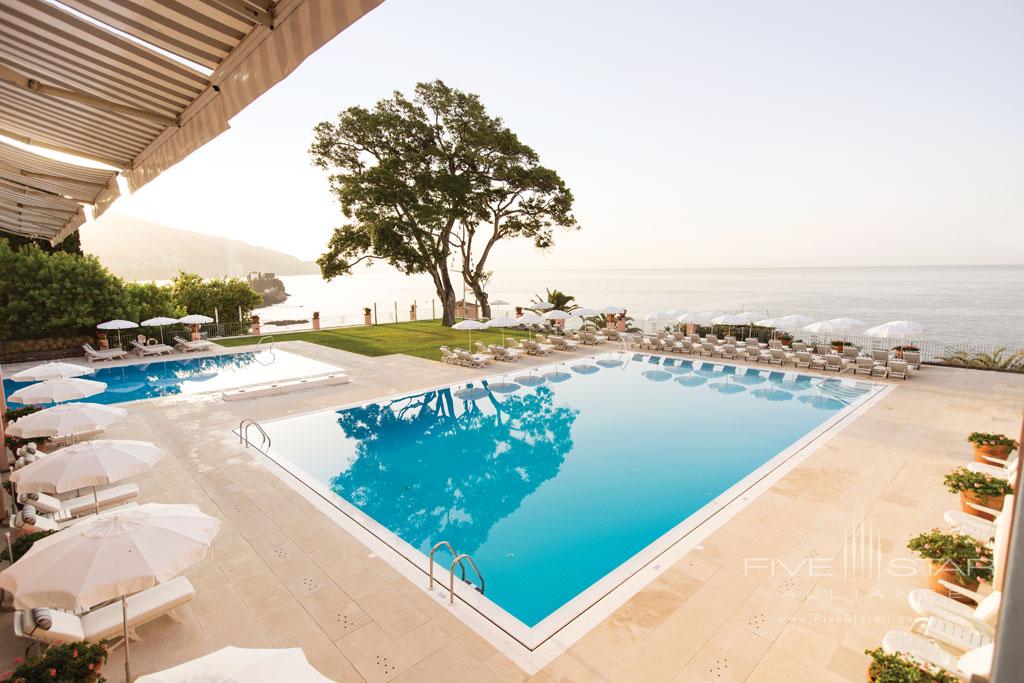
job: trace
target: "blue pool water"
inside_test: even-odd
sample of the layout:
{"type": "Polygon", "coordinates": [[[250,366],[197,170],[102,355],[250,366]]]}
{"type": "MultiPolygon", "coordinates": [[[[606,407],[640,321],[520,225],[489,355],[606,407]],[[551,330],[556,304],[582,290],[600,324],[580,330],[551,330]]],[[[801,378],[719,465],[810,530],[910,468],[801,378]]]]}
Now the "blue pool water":
{"type": "MultiPolygon", "coordinates": [[[[110,367],[95,366],[96,372],[83,378],[104,382],[108,386],[104,392],[88,398],[89,402],[108,404],[167,396],[202,393],[299,377],[329,373],[339,368],[284,351],[262,351],[258,353],[234,353],[196,358],[184,358],[110,367]]],[[[4,379],[3,385],[6,396],[29,384],[4,379]]]]}
{"type": "Polygon", "coordinates": [[[426,555],[437,541],[449,540],[458,552],[471,554],[486,579],[486,596],[528,627],[532,627],[783,450],[864,395],[873,385],[654,356],[610,354],[532,370],[511,371],[504,377],[264,424],[273,441],[273,454],[285,458],[426,555]]]}

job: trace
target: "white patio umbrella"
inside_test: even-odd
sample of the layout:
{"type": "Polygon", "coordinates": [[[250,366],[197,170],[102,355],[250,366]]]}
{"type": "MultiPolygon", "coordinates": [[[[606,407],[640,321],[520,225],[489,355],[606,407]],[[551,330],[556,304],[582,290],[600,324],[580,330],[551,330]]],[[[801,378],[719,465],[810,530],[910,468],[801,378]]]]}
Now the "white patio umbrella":
{"type": "Polygon", "coordinates": [[[865,330],[864,335],[877,338],[896,339],[901,340],[920,335],[923,331],[923,326],[916,322],[904,320],[897,320],[888,322],[865,330]]]}
{"type": "Polygon", "coordinates": [[[846,317],[840,317],[829,320],[842,331],[850,331],[862,328],[866,326],[866,323],[857,319],[846,317]]]}
{"type": "Polygon", "coordinates": [[[130,329],[137,328],[138,324],[131,321],[119,319],[116,319],[98,324],[96,328],[103,330],[116,330],[118,337],[118,345],[120,348],[121,342],[120,331],[123,329],[130,329]]]}
{"type": "Polygon", "coordinates": [[[525,308],[536,310],[546,311],[554,308],[554,304],[546,301],[536,303],[532,303],[524,307],[525,308]]]}
{"type": "Polygon", "coordinates": [[[165,455],[164,450],[149,442],[125,440],[92,440],[59,449],[12,473],[11,481],[15,483],[19,492],[63,493],[72,490],[89,487],[93,488],[95,511],[99,513],[97,486],[109,484],[133,475],[147,471],[165,455]]]}
{"type": "Polygon", "coordinates": [[[814,319],[808,316],[800,314],[791,314],[775,319],[776,324],[775,326],[779,329],[796,331],[815,321],[814,319]]]}
{"type": "Polygon", "coordinates": [[[452,326],[452,330],[465,330],[469,331],[469,350],[472,351],[472,330],[482,330],[487,328],[486,324],[476,320],[464,320],[452,326]]]}
{"type": "Polygon", "coordinates": [[[121,599],[124,624],[125,666],[126,681],[130,681],[129,647],[126,597],[168,580],[204,558],[221,524],[217,519],[201,512],[196,505],[150,503],[133,508],[121,509],[79,522],[55,534],[39,540],[16,562],[0,574],[0,587],[11,592],[17,609],[44,607],[80,611],[89,609],[100,603],[121,599]]]}
{"type": "Polygon", "coordinates": [[[177,320],[178,322],[190,325],[197,325],[210,323],[214,322],[214,319],[208,316],[197,314],[189,314],[177,320]]]}
{"type": "Polygon", "coordinates": [[[276,683],[283,681],[298,683],[330,683],[330,679],[319,673],[307,660],[301,648],[273,649],[252,649],[229,646],[209,654],[162,671],[145,675],[136,679],[134,683],[276,683]]]}
{"type": "Polygon", "coordinates": [[[94,369],[86,366],[64,362],[49,362],[15,373],[8,378],[14,382],[32,382],[59,379],[68,379],[94,373],[94,369]]]}
{"type": "Polygon", "coordinates": [[[161,344],[164,340],[163,335],[163,326],[176,324],[180,322],[178,319],[167,317],[155,317],[142,321],[140,325],[149,327],[156,326],[160,328],[161,344]]]}
{"type": "Polygon", "coordinates": [[[735,325],[743,325],[747,322],[745,317],[737,313],[717,315],[711,319],[711,323],[715,325],[724,325],[728,326],[731,335],[731,327],[735,325]]]}
{"type": "Polygon", "coordinates": [[[547,312],[543,315],[543,319],[551,321],[552,320],[567,320],[574,316],[566,311],[556,309],[547,312]]]}
{"type": "Polygon", "coordinates": [[[96,381],[77,378],[68,378],[66,379],[50,379],[24,387],[12,393],[8,398],[11,401],[27,404],[40,403],[59,403],[86,398],[104,392],[107,386],[105,383],[96,381]]]}
{"type": "MultiPolygon", "coordinates": [[[[540,314],[528,312],[517,318],[515,322],[519,325],[527,325],[542,324],[546,321],[540,314]]],[[[532,331],[530,331],[530,336],[532,339],[532,331]]]]}
{"type": "Polygon", "coordinates": [[[601,314],[610,315],[619,315],[625,313],[625,309],[623,307],[612,305],[608,305],[601,308],[600,311],[601,314]]]}
{"type": "Polygon", "coordinates": [[[519,323],[517,319],[506,316],[491,319],[484,324],[488,328],[502,328],[502,336],[503,346],[505,341],[504,328],[513,327],[517,326],[519,323]]]}
{"type": "Polygon", "coordinates": [[[35,437],[44,437],[59,438],[104,428],[124,418],[128,413],[124,409],[100,404],[80,402],[60,405],[45,409],[22,417],[8,425],[7,432],[13,436],[24,438],[35,437]]]}
{"type": "Polygon", "coordinates": [[[575,316],[582,317],[586,317],[593,316],[601,314],[601,311],[597,309],[583,306],[573,310],[572,313],[575,316]]]}

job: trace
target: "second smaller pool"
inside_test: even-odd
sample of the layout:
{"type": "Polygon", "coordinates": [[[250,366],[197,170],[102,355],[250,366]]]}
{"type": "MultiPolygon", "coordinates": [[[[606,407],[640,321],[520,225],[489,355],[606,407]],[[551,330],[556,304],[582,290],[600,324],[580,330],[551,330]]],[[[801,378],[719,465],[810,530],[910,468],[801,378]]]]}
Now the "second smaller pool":
{"type": "MultiPolygon", "coordinates": [[[[204,393],[295,378],[326,374],[339,371],[337,367],[288,352],[267,350],[257,353],[251,352],[233,353],[195,358],[179,357],[168,360],[97,368],[95,373],[83,378],[107,383],[106,391],[88,398],[89,402],[107,404],[170,396],[204,393]]],[[[20,383],[5,379],[3,384],[6,396],[31,383],[20,383]]]]}

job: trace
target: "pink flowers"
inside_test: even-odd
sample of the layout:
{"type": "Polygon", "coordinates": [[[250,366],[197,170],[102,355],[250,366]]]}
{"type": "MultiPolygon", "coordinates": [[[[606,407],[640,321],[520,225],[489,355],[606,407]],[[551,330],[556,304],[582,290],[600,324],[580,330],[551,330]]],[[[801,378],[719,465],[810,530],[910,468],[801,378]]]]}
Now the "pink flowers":
{"type": "Polygon", "coordinates": [[[49,671],[50,676],[52,677],[56,677],[57,673],[57,672],[56,668],[51,668],[49,671]]]}

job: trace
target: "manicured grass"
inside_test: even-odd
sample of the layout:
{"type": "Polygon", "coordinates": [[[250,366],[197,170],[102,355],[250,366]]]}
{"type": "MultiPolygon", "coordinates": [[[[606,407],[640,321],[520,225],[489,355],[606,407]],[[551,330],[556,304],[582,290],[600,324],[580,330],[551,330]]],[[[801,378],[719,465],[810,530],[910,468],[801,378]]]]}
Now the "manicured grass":
{"type": "MultiPolygon", "coordinates": [[[[307,331],[273,334],[274,341],[299,340],[369,356],[380,356],[392,354],[403,354],[435,360],[440,359],[439,346],[460,347],[468,350],[469,332],[453,330],[441,325],[439,320],[424,321],[344,328],[316,331],[307,331]]],[[[474,344],[478,339],[487,343],[500,343],[502,339],[501,330],[473,330],[472,337],[474,344]]],[[[218,344],[228,347],[252,344],[259,340],[257,336],[215,340],[218,344]]],[[[518,330],[505,330],[505,336],[525,338],[528,333],[518,330]]]]}

